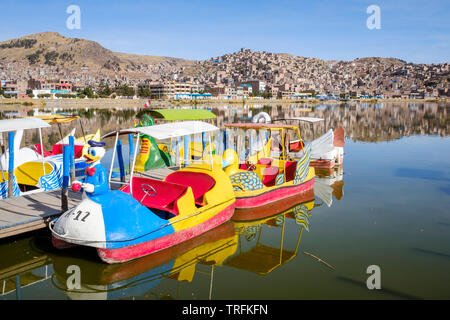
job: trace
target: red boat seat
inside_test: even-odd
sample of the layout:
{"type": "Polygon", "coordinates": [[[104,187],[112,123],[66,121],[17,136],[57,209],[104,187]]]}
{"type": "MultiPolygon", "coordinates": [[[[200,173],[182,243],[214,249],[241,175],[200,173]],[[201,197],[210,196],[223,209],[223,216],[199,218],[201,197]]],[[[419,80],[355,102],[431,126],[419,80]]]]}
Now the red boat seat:
{"type": "Polygon", "coordinates": [[[279,172],[279,168],[275,166],[269,166],[265,168],[264,173],[263,180],[263,184],[268,187],[274,186],[276,181],[276,178],[279,172]]]}
{"type": "MultiPolygon", "coordinates": [[[[64,145],[62,144],[56,144],[53,146],[52,153],[53,155],[60,154],[62,154],[64,145]]],[[[75,158],[77,159],[81,157],[82,155],[83,145],[74,145],[75,153],[75,158]]]]}
{"type": "Polygon", "coordinates": [[[265,165],[266,165],[270,166],[272,163],[272,159],[270,158],[262,158],[258,160],[258,164],[265,165]]]}
{"type": "MultiPolygon", "coordinates": [[[[167,211],[175,215],[178,215],[178,209],[175,202],[187,192],[187,186],[177,184],[148,178],[137,177],[133,177],[132,183],[133,197],[138,201],[142,201],[141,204],[147,207],[167,211]],[[153,187],[156,192],[156,196],[149,196],[153,193],[152,189],[148,191],[149,195],[144,192],[141,187],[142,184],[147,184],[153,187]]],[[[129,193],[129,186],[119,189],[124,192],[129,193]]]]}
{"type": "MultiPolygon", "coordinates": [[[[42,155],[41,150],[41,143],[40,145],[39,143],[34,145],[34,151],[35,151],[40,155],[42,155]]],[[[43,156],[45,157],[53,155],[51,151],[45,151],[45,147],[44,149],[44,153],[43,156]]]]}
{"type": "Polygon", "coordinates": [[[303,147],[304,149],[304,145],[303,141],[298,140],[298,141],[291,142],[289,145],[289,152],[298,152],[302,150],[303,147]]]}
{"type": "Polygon", "coordinates": [[[298,161],[285,161],[285,176],[286,182],[293,180],[294,180],[296,172],[297,162],[298,161]]]}
{"type": "Polygon", "coordinates": [[[174,183],[185,186],[188,186],[192,188],[193,193],[196,204],[201,206],[205,204],[203,198],[204,194],[213,188],[216,182],[214,178],[207,174],[201,172],[181,171],[177,171],[167,176],[164,181],[174,183]]]}

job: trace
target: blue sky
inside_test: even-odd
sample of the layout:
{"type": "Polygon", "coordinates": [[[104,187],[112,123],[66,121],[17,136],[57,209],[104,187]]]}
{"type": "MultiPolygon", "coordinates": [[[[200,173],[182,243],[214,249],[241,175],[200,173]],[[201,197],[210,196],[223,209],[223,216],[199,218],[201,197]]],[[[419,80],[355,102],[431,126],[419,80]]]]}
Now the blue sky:
{"type": "Polygon", "coordinates": [[[205,1],[201,0],[131,1],[98,0],[92,1],[52,1],[48,0],[34,1],[10,1],[0,0],[0,41],[44,31],[54,31],[69,37],[78,37],[96,41],[108,49],[119,52],[177,57],[189,59],[205,59],[237,51],[243,47],[258,51],[283,52],[301,56],[345,60],[371,56],[394,57],[417,63],[450,62],[450,1],[446,0],[381,0],[309,0],[289,0],[205,1]],[[81,30],[69,30],[66,26],[67,15],[66,10],[69,5],[78,5],[81,10],[81,30]],[[369,30],[365,23],[370,15],[365,12],[369,5],[379,5],[381,12],[381,29],[369,30]]]}

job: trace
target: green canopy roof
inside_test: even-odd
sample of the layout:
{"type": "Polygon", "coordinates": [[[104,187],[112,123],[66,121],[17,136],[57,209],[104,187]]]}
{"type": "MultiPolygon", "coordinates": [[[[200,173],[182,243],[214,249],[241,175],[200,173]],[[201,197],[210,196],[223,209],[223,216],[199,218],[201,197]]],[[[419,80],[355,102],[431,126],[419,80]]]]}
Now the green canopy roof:
{"type": "Polygon", "coordinates": [[[155,118],[161,118],[172,121],[179,120],[200,120],[215,119],[216,115],[209,110],[201,109],[151,109],[150,114],[155,118]]]}

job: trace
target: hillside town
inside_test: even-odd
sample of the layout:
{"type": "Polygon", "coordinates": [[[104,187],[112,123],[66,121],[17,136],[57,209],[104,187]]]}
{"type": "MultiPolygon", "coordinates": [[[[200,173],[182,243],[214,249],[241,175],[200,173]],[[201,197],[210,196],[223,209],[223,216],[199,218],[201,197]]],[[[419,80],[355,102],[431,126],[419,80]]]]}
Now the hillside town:
{"type": "MultiPolygon", "coordinates": [[[[68,53],[59,54],[54,51],[49,51],[44,55],[45,61],[39,60],[39,54],[29,54],[26,60],[14,60],[0,59],[0,98],[132,98],[143,97],[155,99],[207,99],[230,100],[253,99],[313,99],[328,100],[384,98],[391,99],[445,99],[450,96],[449,87],[450,63],[432,64],[415,64],[392,58],[362,58],[351,61],[328,61],[280,53],[258,52],[243,48],[237,52],[216,57],[202,61],[188,61],[181,63],[174,58],[157,61],[151,64],[122,59],[117,54],[105,62],[99,67],[83,65],[73,65],[73,57],[68,53]]],[[[17,42],[12,44],[3,44],[0,50],[6,50],[11,47],[18,46],[17,42]]],[[[27,46],[34,46],[33,42],[27,46]]]]}

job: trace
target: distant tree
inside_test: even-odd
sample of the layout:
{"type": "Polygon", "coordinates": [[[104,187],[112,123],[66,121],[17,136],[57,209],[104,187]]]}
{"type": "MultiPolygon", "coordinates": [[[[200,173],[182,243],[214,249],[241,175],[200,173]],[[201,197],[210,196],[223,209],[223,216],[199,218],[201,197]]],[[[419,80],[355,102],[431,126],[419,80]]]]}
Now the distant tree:
{"type": "Polygon", "coordinates": [[[86,88],[85,88],[80,92],[85,96],[83,97],[87,96],[88,98],[92,98],[94,97],[94,93],[92,88],[88,87],[86,88]]]}
{"type": "Polygon", "coordinates": [[[116,87],[115,93],[116,93],[120,96],[125,96],[130,97],[135,95],[135,89],[132,87],[125,84],[123,85],[122,85],[117,88],[116,87]]]}
{"type": "Polygon", "coordinates": [[[97,93],[101,98],[105,98],[109,97],[112,93],[112,91],[108,85],[108,84],[101,83],[97,91],[97,93]]]}
{"type": "Polygon", "coordinates": [[[273,94],[272,96],[272,92],[265,92],[262,94],[263,98],[268,99],[268,98],[272,98],[273,94]]]}
{"type": "Polygon", "coordinates": [[[141,97],[149,97],[151,96],[151,92],[149,88],[147,87],[139,87],[138,92],[138,96],[141,97]]]}

